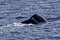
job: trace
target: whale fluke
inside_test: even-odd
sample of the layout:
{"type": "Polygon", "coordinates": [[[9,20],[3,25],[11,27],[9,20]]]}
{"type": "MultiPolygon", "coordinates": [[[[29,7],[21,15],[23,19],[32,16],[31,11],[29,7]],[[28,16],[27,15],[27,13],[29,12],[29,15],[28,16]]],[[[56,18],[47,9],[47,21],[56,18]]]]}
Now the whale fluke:
{"type": "Polygon", "coordinates": [[[29,23],[33,24],[44,23],[46,23],[46,20],[42,17],[36,14],[35,14],[31,17],[29,17],[31,18],[22,22],[22,23],[27,24],[31,24],[29,23]]]}

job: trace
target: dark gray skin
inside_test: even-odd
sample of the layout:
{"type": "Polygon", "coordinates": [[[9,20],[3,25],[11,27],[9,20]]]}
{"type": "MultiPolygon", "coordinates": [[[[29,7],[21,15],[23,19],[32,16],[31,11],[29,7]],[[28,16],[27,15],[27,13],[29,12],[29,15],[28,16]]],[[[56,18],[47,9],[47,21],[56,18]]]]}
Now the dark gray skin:
{"type": "Polygon", "coordinates": [[[46,20],[42,18],[43,17],[36,15],[38,14],[35,14],[31,17],[29,17],[31,18],[20,23],[29,24],[31,24],[29,23],[34,24],[45,23],[46,23],[46,20]]]}

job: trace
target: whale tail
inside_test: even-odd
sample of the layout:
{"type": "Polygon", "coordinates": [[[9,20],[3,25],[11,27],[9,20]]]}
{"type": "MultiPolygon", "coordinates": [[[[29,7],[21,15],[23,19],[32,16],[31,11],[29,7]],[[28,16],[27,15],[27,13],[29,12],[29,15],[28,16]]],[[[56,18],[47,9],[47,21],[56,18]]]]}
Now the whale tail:
{"type": "Polygon", "coordinates": [[[22,22],[22,23],[27,24],[31,24],[29,23],[35,24],[42,23],[46,23],[46,21],[43,17],[39,16],[36,14],[35,14],[31,17],[29,17],[31,18],[22,22]]]}

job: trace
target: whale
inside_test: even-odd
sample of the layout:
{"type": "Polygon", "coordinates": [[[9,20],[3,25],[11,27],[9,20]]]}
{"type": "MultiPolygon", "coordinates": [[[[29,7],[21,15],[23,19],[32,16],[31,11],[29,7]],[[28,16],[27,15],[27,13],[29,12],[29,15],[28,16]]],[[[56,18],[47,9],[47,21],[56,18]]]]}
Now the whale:
{"type": "Polygon", "coordinates": [[[46,19],[45,19],[41,16],[37,15],[39,14],[35,14],[33,15],[28,19],[24,21],[23,21],[20,23],[27,24],[37,24],[42,23],[46,23],[46,19]]]}

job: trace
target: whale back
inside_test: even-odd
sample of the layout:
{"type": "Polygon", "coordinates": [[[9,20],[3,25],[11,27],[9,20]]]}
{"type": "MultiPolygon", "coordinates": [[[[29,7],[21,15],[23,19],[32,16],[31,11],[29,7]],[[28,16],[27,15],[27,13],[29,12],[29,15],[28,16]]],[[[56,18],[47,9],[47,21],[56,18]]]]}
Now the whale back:
{"type": "Polygon", "coordinates": [[[43,23],[47,22],[46,21],[43,17],[39,16],[36,14],[34,14],[34,15],[30,17],[31,18],[22,22],[23,23],[28,24],[32,23],[33,24],[43,23]]]}

